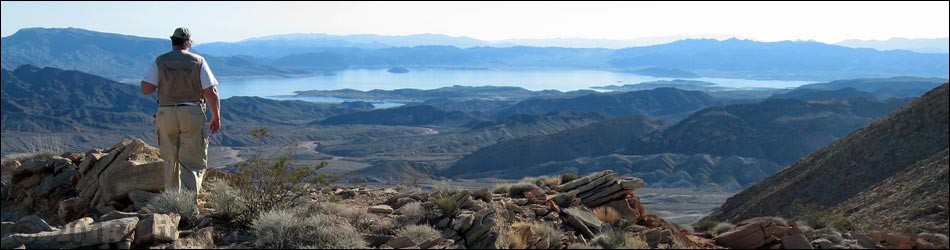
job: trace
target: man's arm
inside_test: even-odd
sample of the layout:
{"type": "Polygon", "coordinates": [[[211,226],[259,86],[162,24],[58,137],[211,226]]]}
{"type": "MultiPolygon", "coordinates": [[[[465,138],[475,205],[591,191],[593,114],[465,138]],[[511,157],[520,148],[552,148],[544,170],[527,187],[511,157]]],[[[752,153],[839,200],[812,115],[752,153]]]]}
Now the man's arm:
{"type": "Polygon", "coordinates": [[[157,90],[157,86],[148,82],[144,81],[142,81],[140,85],[141,85],[141,88],[143,95],[148,95],[155,92],[157,90]]]}
{"type": "Polygon", "coordinates": [[[201,92],[210,107],[212,116],[209,128],[212,134],[216,133],[220,127],[220,98],[215,85],[205,89],[201,92]]]}

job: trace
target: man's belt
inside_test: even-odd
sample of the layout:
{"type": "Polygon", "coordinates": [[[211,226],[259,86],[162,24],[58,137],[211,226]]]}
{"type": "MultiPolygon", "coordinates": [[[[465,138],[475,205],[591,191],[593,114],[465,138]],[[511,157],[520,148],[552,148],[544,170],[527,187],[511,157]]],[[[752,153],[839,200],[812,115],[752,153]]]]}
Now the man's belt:
{"type": "Polygon", "coordinates": [[[159,105],[159,107],[173,107],[190,106],[199,106],[196,104],[186,104],[182,103],[182,104],[163,105],[159,105]]]}

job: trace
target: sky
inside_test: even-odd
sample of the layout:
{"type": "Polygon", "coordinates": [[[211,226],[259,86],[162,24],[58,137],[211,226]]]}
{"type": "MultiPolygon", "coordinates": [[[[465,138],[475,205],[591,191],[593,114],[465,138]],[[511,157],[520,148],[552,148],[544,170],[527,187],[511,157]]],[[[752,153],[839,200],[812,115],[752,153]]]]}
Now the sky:
{"type": "Polygon", "coordinates": [[[60,28],[70,27],[147,37],[167,38],[177,26],[188,26],[196,43],[240,41],[244,39],[277,34],[300,33],[406,35],[428,33],[470,37],[490,41],[509,39],[576,38],[605,39],[639,39],[657,37],[736,37],[761,41],[802,40],[836,43],[847,39],[932,38],[950,37],[950,1],[930,2],[19,2],[1,1],[0,36],[7,37],[22,28],[35,27],[60,28]]]}

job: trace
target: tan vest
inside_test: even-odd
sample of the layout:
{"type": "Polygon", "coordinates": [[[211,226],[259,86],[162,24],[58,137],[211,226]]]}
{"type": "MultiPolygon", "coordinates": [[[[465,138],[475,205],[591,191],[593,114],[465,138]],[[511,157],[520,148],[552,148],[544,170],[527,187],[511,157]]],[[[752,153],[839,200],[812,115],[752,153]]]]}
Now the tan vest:
{"type": "Polygon", "coordinates": [[[204,99],[202,93],[200,72],[202,66],[205,62],[203,57],[183,50],[174,50],[160,56],[156,59],[159,75],[157,96],[159,105],[172,105],[190,102],[199,103],[203,103],[204,99]]]}

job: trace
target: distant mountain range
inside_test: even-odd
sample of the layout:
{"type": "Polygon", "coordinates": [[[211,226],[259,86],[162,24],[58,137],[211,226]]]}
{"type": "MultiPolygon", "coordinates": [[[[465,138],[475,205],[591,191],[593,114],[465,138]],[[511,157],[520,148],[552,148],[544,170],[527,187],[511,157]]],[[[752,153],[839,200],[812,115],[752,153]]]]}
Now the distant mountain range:
{"type": "Polygon", "coordinates": [[[945,54],[950,53],[950,38],[919,39],[897,38],[893,38],[886,40],[869,40],[849,39],[835,44],[837,45],[855,48],[871,48],[879,50],[905,50],[923,53],[940,53],[945,54]]]}
{"type": "MultiPolygon", "coordinates": [[[[2,68],[14,69],[22,65],[29,64],[41,67],[53,67],[72,70],[79,70],[119,81],[136,83],[142,79],[157,56],[171,50],[171,42],[167,39],[148,38],[70,28],[58,29],[30,28],[22,29],[10,36],[2,38],[1,54],[2,68]]],[[[241,76],[306,74],[306,71],[264,65],[245,57],[221,57],[195,50],[207,59],[215,74],[220,77],[241,76]]]]}
{"type": "Polygon", "coordinates": [[[759,216],[791,216],[795,214],[793,203],[810,204],[850,217],[859,227],[869,230],[897,230],[912,233],[927,232],[948,233],[947,211],[949,170],[947,163],[948,144],[950,140],[949,85],[945,83],[899,109],[829,145],[806,156],[787,168],[732,197],[709,217],[724,221],[738,221],[759,216]]]}
{"type": "MultiPolygon", "coordinates": [[[[676,164],[666,166],[663,173],[643,169],[652,166],[621,160],[667,153],[678,154],[680,158],[692,155],[709,155],[713,157],[739,157],[750,166],[748,174],[762,178],[766,177],[788,164],[905,104],[910,99],[892,99],[885,101],[861,98],[812,101],[772,99],[756,103],[711,107],[699,111],[671,126],[666,126],[641,116],[621,117],[580,128],[563,131],[555,134],[511,140],[483,148],[464,157],[442,173],[447,176],[470,177],[474,175],[482,176],[517,177],[559,173],[576,170],[585,173],[589,168],[606,169],[613,167],[615,171],[627,172],[672,185],[671,176],[680,175],[670,170],[678,168],[676,164]],[[603,165],[604,161],[618,163],[614,165],[603,165]]],[[[694,176],[705,172],[692,168],[687,182],[675,185],[711,185],[733,190],[755,183],[758,179],[750,177],[709,181],[708,175],[694,176]]]]}
{"type": "MultiPolygon", "coordinates": [[[[353,67],[403,67],[411,70],[415,67],[537,69],[588,69],[626,71],[664,77],[718,77],[755,79],[828,80],[875,77],[912,76],[947,78],[949,68],[946,54],[924,54],[901,50],[889,51],[850,48],[814,42],[759,42],[748,40],[687,39],[664,44],[620,49],[513,46],[509,47],[456,47],[442,44],[462,45],[466,40],[472,45],[479,44],[469,38],[456,38],[438,35],[423,35],[403,37],[355,36],[337,42],[334,37],[316,34],[278,36],[225,44],[209,44],[195,47],[195,51],[207,58],[216,74],[223,77],[270,76],[289,76],[337,71],[353,67]],[[412,41],[436,44],[407,46],[412,41]]],[[[2,39],[2,67],[12,70],[23,64],[79,70],[125,82],[139,81],[157,55],[170,50],[170,43],[167,39],[147,38],[70,28],[62,29],[28,28],[2,39]]]]}

